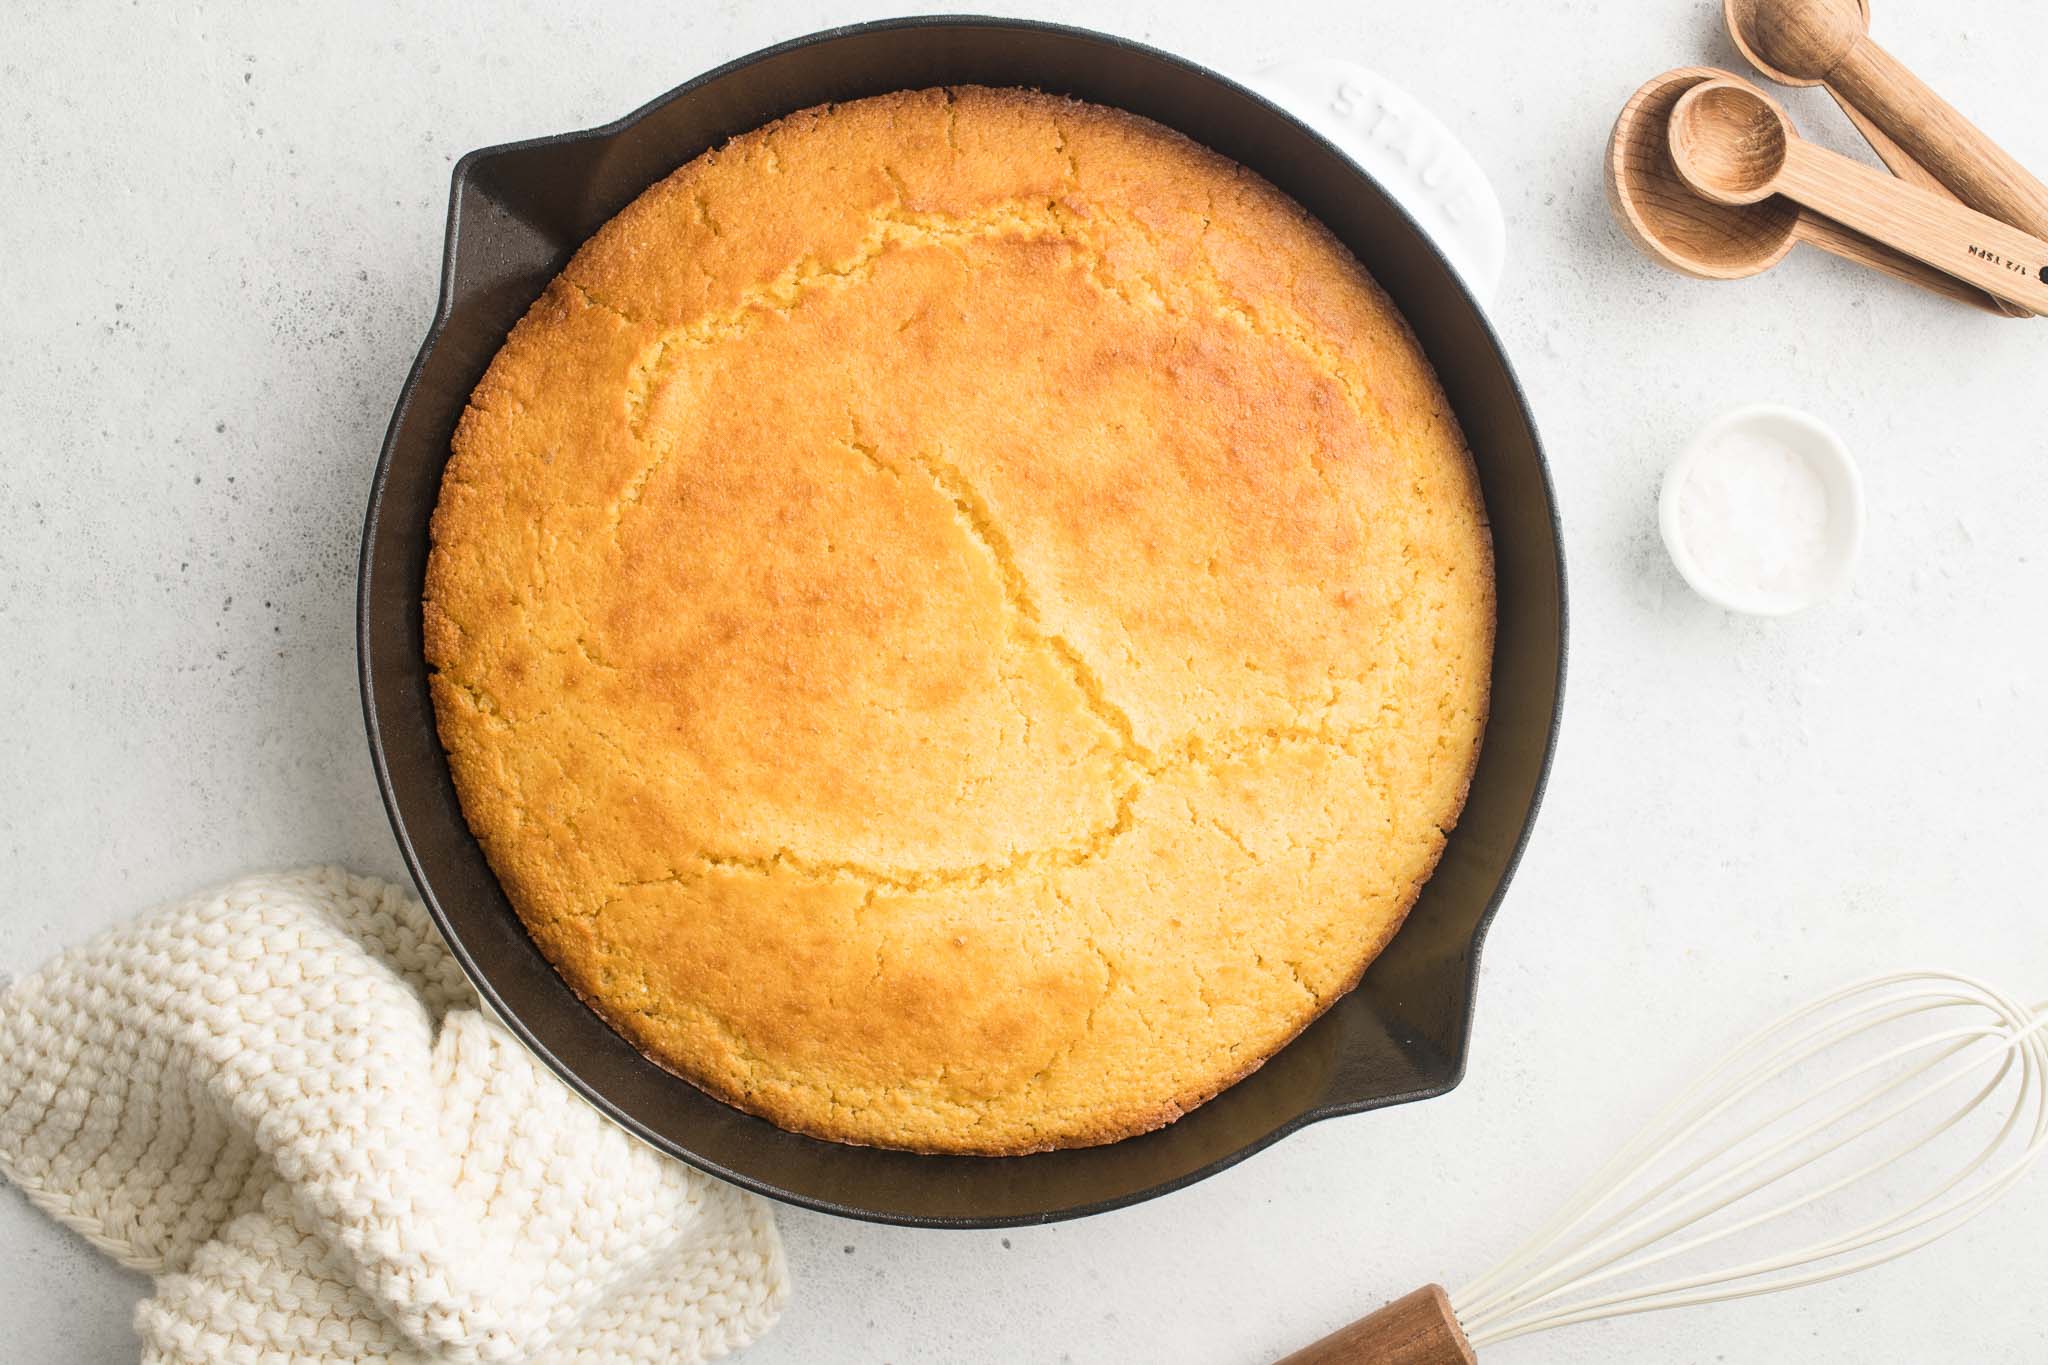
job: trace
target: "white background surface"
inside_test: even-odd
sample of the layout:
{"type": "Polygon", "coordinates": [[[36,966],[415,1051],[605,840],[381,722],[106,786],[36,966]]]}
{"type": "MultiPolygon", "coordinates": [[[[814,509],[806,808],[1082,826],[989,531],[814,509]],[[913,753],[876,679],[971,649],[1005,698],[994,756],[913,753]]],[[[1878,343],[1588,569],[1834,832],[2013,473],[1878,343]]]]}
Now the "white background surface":
{"type": "MultiPolygon", "coordinates": [[[[1391,73],[1464,136],[1501,191],[1511,258],[1494,314],[1540,416],[1565,514],[1575,619],[1566,736],[1537,839],[1488,944],[1469,1080],[1447,1099],[1318,1126],[1187,1192],[1084,1223],[996,1234],[921,1234],[786,1212],[794,1305],[749,1361],[1259,1361],[1426,1279],[1469,1277],[1592,1167],[1686,1066],[1775,1009],[1854,972],[1922,962],[1977,970],[2034,999],[2048,994],[2048,938],[2038,886],[2048,813],[2048,545],[2048,328],[1981,317],[1806,252],[1750,283],[1704,286],[1653,269],[1622,242],[1601,200],[1600,155],[1609,120],[1637,82],[1671,65],[1737,62],[1703,0],[1040,6],[1018,11],[1111,29],[1235,70],[1303,51],[1354,56],[1391,73]],[[1722,408],[1767,399],[1803,406],[1837,425],[1863,463],[1873,524],[1849,594],[1790,622],[1736,620],[1692,598],[1667,565],[1653,530],[1656,480],[1687,434],[1722,408]]],[[[356,541],[378,438],[433,307],[450,162],[470,147],[606,121],[700,70],[774,40],[895,9],[870,3],[441,8],[16,4],[0,61],[0,770],[0,969],[20,973],[99,926],[241,870],[324,859],[400,876],[359,729],[351,622],[356,541]]],[[[2038,1362],[2048,1358],[2048,1178],[2039,1177],[1959,1237],[1871,1275],[1787,1297],[1570,1330],[1489,1351],[1488,1362],[2038,1362]]],[[[2037,9],[2023,0],[1878,0],[1876,34],[2031,166],[2048,171],[2037,9]]],[[[124,1359],[139,1280],[112,1271],[9,1191],[0,1195],[0,1358],[51,1365],[124,1359]]],[[[1842,120],[1808,91],[1788,100],[1807,131],[1841,143],[1842,120]]]]}

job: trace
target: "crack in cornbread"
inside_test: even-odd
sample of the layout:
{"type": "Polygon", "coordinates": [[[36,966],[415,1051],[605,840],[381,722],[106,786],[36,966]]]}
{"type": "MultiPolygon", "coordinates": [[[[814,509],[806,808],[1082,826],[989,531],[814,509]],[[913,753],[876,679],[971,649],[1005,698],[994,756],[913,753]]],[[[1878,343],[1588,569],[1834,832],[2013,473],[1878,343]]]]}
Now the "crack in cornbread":
{"type": "Polygon", "coordinates": [[[1352,985],[1401,923],[1460,812],[1485,723],[1493,618],[1491,547],[1471,461],[1432,371],[1388,298],[1316,222],[1249,172],[1135,116],[1033,93],[968,88],[904,93],[799,113],[700,157],[648,191],[588,242],[505,342],[461,419],[435,517],[423,621],[440,729],[467,817],[529,933],[579,995],[653,1059],[731,1103],[824,1138],[936,1151],[1007,1153],[1108,1141],[1166,1123],[1254,1069],[1352,985]]]}

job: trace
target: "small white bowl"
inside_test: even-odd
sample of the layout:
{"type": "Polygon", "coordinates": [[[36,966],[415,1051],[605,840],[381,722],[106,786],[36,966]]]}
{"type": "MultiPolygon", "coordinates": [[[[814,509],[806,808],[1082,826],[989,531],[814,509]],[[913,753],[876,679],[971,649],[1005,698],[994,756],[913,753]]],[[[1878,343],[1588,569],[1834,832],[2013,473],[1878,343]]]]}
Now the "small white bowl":
{"type": "Polygon", "coordinates": [[[1681,577],[1703,598],[1730,611],[1763,616],[1785,616],[1804,609],[1838,591],[1848,580],[1860,553],[1865,514],[1861,477],[1845,445],[1831,429],[1807,413],[1781,406],[1765,404],[1745,407],[1724,414],[1702,430],[1671,464],[1661,485],[1659,523],[1665,546],[1681,577]],[[1777,593],[1765,598],[1746,593],[1741,585],[1722,583],[1708,576],[1686,542],[1680,511],[1682,491],[1697,468],[1715,456],[1726,436],[1746,429],[1798,451],[1819,478],[1825,491],[1828,512],[1823,559],[1809,591],[1796,598],[1777,593]]]}

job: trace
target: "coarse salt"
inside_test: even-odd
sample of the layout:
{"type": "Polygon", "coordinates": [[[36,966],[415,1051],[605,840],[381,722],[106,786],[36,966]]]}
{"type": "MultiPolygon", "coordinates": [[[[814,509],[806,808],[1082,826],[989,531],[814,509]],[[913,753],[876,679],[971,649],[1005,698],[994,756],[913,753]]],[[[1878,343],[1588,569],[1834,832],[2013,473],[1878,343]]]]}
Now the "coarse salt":
{"type": "Polygon", "coordinates": [[[1755,430],[1725,432],[1694,464],[1679,493],[1679,532],[1699,573],[1728,593],[1766,608],[1797,606],[1812,598],[1820,589],[1828,558],[1830,507],[1827,484],[1807,456],[1799,449],[1755,430]]]}

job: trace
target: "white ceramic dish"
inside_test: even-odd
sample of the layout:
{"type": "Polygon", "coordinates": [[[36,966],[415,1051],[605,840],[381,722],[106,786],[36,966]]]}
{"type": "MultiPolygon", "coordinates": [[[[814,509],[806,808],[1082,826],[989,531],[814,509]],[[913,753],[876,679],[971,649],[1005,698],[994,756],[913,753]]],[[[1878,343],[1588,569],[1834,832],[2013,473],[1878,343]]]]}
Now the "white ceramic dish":
{"type": "Polygon", "coordinates": [[[1848,582],[1860,553],[1865,513],[1861,478],[1850,452],[1832,429],[1810,415],[1784,406],[1764,404],[1745,407],[1726,413],[1707,426],[1684,449],[1666,472],[1660,495],[1659,525],[1668,553],[1681,576],[1703,598],[1730,611],[1763,616],[1788,616],[1831,596],[1848,582]],[[1817,476],[1826,495],[1827,511],[1821,560],[1801,592],[1762,594],[1710,574],[1688,541],[1682,515],[1682,498],[1688,482],[1704,465],[1729,451],[1729,437],[1748,433],[1780,444],[1798,453],[1817,476]]]}
{"type": "Polygon", "coordinates": [[[1302,57],[1269,65],[1245,79],[1245,84],[1308,123],[1376,180],[1425,230],[1460,273],[1469,291],[1483,305],[1490,303],[1502,277],[1506,250],[1505,222],[1499,199],[1482,168],[1449,128],[1416,99],[1385,76],[1358,63],[1330,57],[1302,57]]]}

